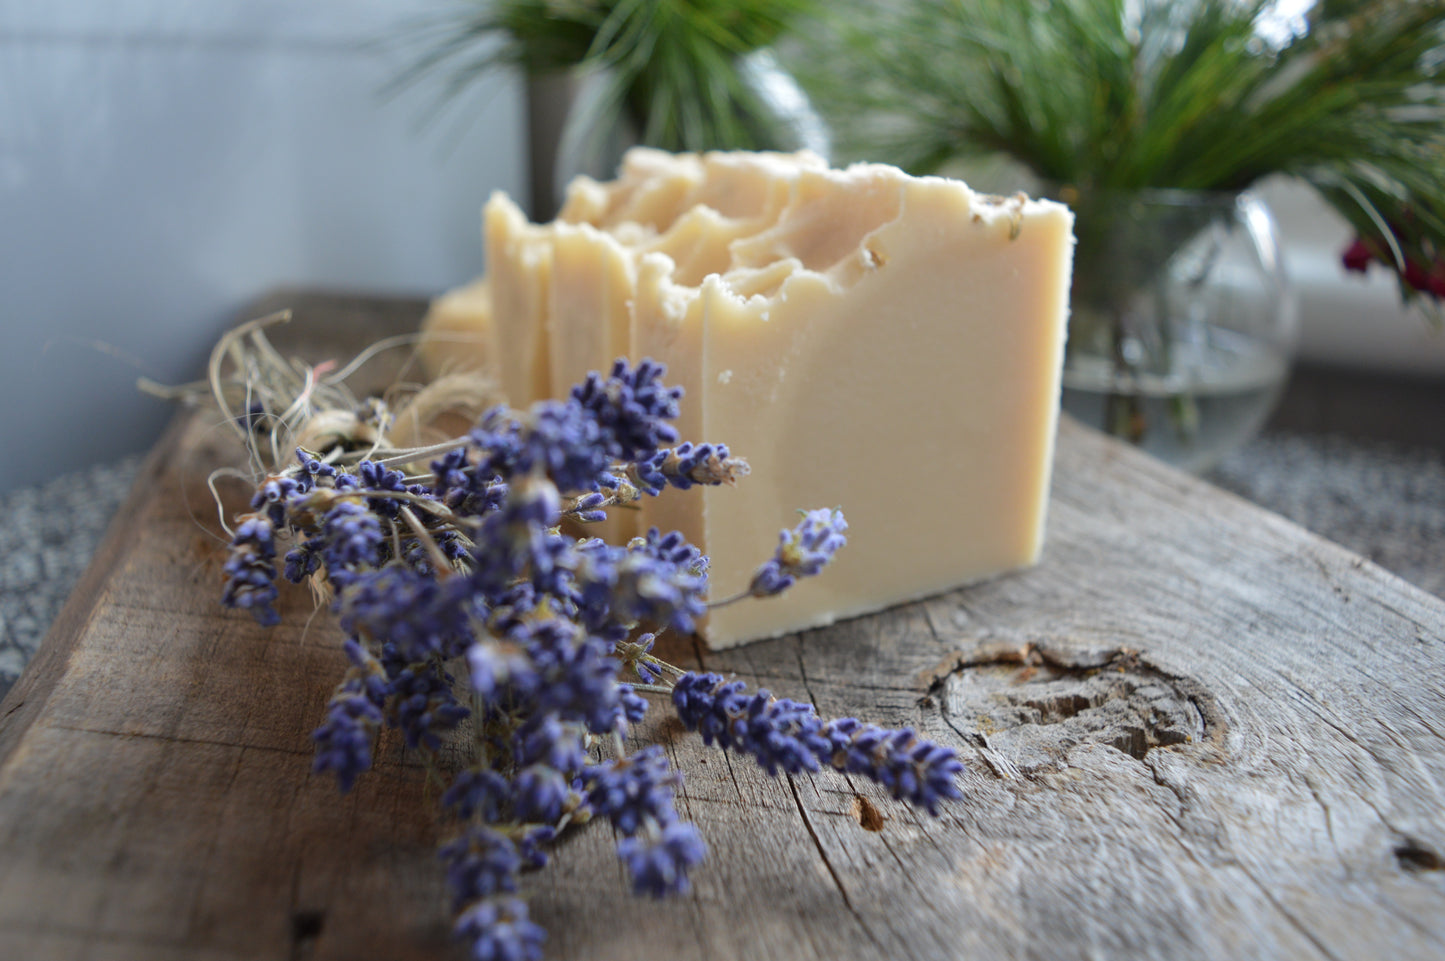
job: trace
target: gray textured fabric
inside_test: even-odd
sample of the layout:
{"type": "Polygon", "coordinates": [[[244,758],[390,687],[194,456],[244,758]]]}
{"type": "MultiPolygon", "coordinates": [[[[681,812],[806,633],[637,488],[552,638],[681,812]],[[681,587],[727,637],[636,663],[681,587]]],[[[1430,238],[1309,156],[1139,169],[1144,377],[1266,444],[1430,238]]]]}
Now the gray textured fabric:
{"type": "MultiPolygon", "coordinates": [[[[1445,452],[1319,435],[1269,433],[1226,459],[1208,479],[1366,556],[1426,590],[1445,597],[1445,559],[1439,546],[1445,543],[1445,452]]],[[[5,693],[28,661],[94,553],[112,515],[123,502],[139,462],[134,458],[57,478],[40,487],[0,495],[0,659],[0,697],[5,693]]]]}
{"type": "Polygon", "coordinates": [[[1445,598],[1445,456],[1445,452],[1334,436],[1270,433],[1228,457],[1207,479],[1364,556],[1429,592],[1445,598]]]}
{"type": "Polygon", "coordinates": [[[0,696],[7,692],[33,654],[92,557],[110,521],[128,493],[140,460],[135,457],[61,476],[39,486],[0,494],[0,603],[0,696]]]}

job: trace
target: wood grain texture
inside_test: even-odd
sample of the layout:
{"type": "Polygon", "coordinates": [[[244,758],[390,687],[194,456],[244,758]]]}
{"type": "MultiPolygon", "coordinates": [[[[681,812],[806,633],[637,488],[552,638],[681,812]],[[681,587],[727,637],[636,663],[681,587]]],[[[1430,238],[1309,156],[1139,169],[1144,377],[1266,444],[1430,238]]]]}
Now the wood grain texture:
{"type": "MultiPolygon", "coordinates": [[[[1036,569],[832,627],[718,654],[675,639],[663,655],[815,702],[822,713],[916,726],[964,752],[966,797],[935,820],[892,804],[874,785],[836,775],[771,779],[749,762],[706,749],[659,708],[638,737],[663,741],[687,779],[679,804],[713,849],[688,898],[658,904],[628,896],[608,828],[599,824],[564,835],[548,868],[525,878],[535,918],[550,930],[549,959],[1198,958],[1437,958],[1445,954],[1445,603],[1289,523],[1069,423],[1061,431],[1045,560],[1036,569]]],[[[387,737],[375,771],[342,799],[328,779],[310,777],[310,734],[343,667],[338,634],[301,589],[283,594],[283,626],[267,631],[218,606],[220,547],[204,480],[211,467],[236,460],[230,438],[199,415],[184,415],[153,454],[99,557],[33,664],[0,708],[0,958],[133,959],[460,958],[449,942],[430,793],[416,759],[387,737]]],[[[298,297],[298,320],[336,344],[416,320],[418,304],[298,297]]]]}

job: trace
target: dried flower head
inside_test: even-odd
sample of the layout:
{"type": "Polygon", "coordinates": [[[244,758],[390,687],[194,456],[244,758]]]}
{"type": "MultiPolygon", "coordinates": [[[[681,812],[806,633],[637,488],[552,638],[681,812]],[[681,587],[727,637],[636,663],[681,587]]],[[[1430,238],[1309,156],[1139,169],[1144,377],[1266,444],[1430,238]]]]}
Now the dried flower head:
{"type": "Polygon", "coordinates": [[[758,568],[750,583],[748,593],[755,597],[773,596],[792,586],[800,578],[817,575],[847,541],[843,533],[848,527],[840,509],[820,509],[806,512],[802,521],[795,527],[781,532],[779,545],[773,557],[758,568]]]}
{"type": "MultiPolygon", "coordinates": [[[[707,610],[707,558],[679,533],[653,530],[623,546],[567,536],[559,525],[564,517],[591,521],[630,499],[672,488],[731,483],[747,470],[721,445],[671,445],[680,390],[664,386],[662,365],[618,361],[606,377],[593,373],[563,401],[544,401],[523,412],[494,406],[468,435],[445,445],[401,453],[384,449],[391,418],[382,405],[315,406],[313,416],[326,420],[335,409],[367,427],[365,449],[338,432],[320,449],[297,450],[291,459],[264,458],[256,425],[281,422],[319,398],[314,375],[305,379],[312,396],[280,408],[265,402],[241,427],[258,461],[272,460],[232,535],[222,602],[275,624],[277,541],[286,540],[285,573],[289,580],[325,581],[350,663],[315,733],[317,771],[331,772],[344,792],[372,765],[381,729],[391,727],[435,769],[449,742],[471,750],[439,799],[455,830],[440,850],[456,918],[455,931],[476,958],[540,958],[544,934],[519,896],[521,870],[546,863],[545,844],[569,826],[605,817],[619,834],[618,852],[636,892],[656,897],[683,892],[707,850],[696,827],[679,819],[673,800],[682,778],[657,745],[626,754],[623,733],[649,709],[642,692],[670,693],[679,716],[709,744],[751,755],[771,774],[837,769],[873,777],[897,797],[933,811],[942,798],[958,796],[952,780],[960,766],[951,750],[917,739],[911,730],[885,731],[848,719],[823,724],[811,706],[668,665],[652,653],[656,631],[690,631],[707,610]],[[607,744],[612,755],[596,762],[591,750],[607,744]],[[471,736],[451,738],[465,722],[471,736]]],[[[816,510],[782,533],[774,555],[760,567],[749,594],[766,597],[821,571],[845,541],[846,522],[839,510],[816,510]]]]}

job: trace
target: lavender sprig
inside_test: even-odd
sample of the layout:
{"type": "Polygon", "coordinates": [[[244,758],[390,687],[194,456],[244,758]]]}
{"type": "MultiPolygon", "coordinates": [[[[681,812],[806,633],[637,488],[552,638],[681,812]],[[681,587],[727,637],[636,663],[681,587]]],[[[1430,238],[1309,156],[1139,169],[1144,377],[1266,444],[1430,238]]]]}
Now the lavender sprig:
{"type": "Polygon", "coordinates": [[[828,722],[822,733],[830,745],[829,762],[837,769],[866,776],[886,787],[893,797],[923,808],[937,817],[939,800],[961,798],[954,776],[964,768],[953,749],[919,738],[911,728],[890,730],[864,724],[853,717],[828,722]]]}
{"type": "Polygon", "coordinates": [[[707,848],[694,824],[675,821],[656,830],[622,839],[618,845],[618,852],[633,878],[635,894],[647,894],[658,899],[671,895],[685,893],[689,888],[688,871],[706,858],[707,848]]]}
{"type": "Polygon", "coordinates": [[[670,486],[680,490],[686,490],[698,485],[732,484],[751,471],[746,461],[732,457],[726,445],[703,444],[695,445],[689,442],[677,447],[658,451],[653,456],[636,462],[631,472],[635,485],[654,496],[670,486]]]}
{"type": "Polygon", "coordinates": [[[765,688],[748,697],[741,681],[726,682],[720,675],[687,673],[676,681],[672,695],[678,716],[689,729],[699,731],[706,743],[752,755],[770,775],[818,770],[820,762],[846,772],[860,774],[882,784],[895,797],[937,815],[939,800],[961,797],[954,778],[963,768],[953,749],[919,738],[912,729],[886,730],[848,717],[823,723],[810,705],[773,697],[765,688]]]}
{"type": "Polygon", "coordinates": [[[632,369],[624,359],[618,358],[606,379],[596,372],[589,373],[584,382],[571,389],[571,400],[588,413],[607,439],[606,453],[616,459],[633,462],[651,457],[661,446],[677,440],[677,432],[669,422],[678,416],[678,403],[683,393],[682,388],[663,386],[664,365],[645,359],[632,369]]]}
{"type": "Polygon", "coordinates": [[[588,769],[584,777],[589,802],[596,813],[608,817],[623,838],[618,842],[618,853],[633,878],[635,892],[660,898],[688,890],[688,872],[705,858],[707,850],[694,824],[679,821],[673,805],[674,788],[682,783],[681,775],[671,769],[660,747],[654,745],[635,754],[588,769]]]}
{"type": "Polygon", "coordinates": [[[230,553],[223,567],[226,577],[221,601],[224,606],[249,610],[259,624],[269,627],[278,624],[280,619],[274,607],[278,594],[275,584],[275,525],[267,513],[245,515],[237,527],[230,543],[230,553]]]}
{"type": "Polygon", "coordinates": [[[453,898],[453,910],[458,911],[471,902],[497,894],[516,892],[522,863],[515,844],[502,833],[487,827],[473,824],[459,836],[441,847],[438,853],[446,868],[447,882],[453,898]]]}
{"type": "Polygon", "coordinates": [[[457,939],[468,943],[474,961],[538,961],[542,956],[542,948],[546,935],[541,927],[530,921],[526,904],[521,898],[487,898],[475,903],[460,913],[453,930],[457,939]]]}
{"type": "Polygon", "coordinates": [[[629,756],[617,758],[586,769],[583,778],[588,800],[596,814],[607,817],[624,837],[634,835],[648,824],[665,825],[677,819],[673,805],[674,789],[682,784],[682,776],[671,768],[660,746],[652,745],[629,756]]]}
{"type": "MultiPolygon", "coordinates": [[[[232,540],[222,601],[275,624],[276,540],[290,537],[284,573],[293,582],[310,578],[329,586],[350,666],[315,733],[317,771],[331,772],[344,792],[372,765],[381,728],[397,728],[407,748],[421,752],[432,774],[442,747],[470,716],[471,754],[439,797],[457,830],[439,851],[452,897],[456,933],[476,959],[537,959],[545,936],[519,895],[523,871],[546,863],[545,845],[563,828],[604,816],[619,834],[618,853],[637,893],[659,897],[684,891],[707,850],[696,827],[680,819],[673,803],[682,778],[657,745],[627,755],[622,734],[643,719],[649,704],[640,692],[670,693],[679,716],[709,744],[752,756],[772,775],[812,772],[828,767],[872,777],[897,797],[934,812],[940,799],[958,796],[952,779],[961,766],[951,750],[918,739],[911,730],[887,731],[849,719],[823,723],[811,706],[668,665],[653,653],[656,630],[692,631],[707,609],[708,561],[682,534],[652,530],[623,546],[565,536],[561,520],[600,521],[608,509],[671,488],[734,483],[748,468],[722,445],[674,443],[679,389],[663,385],[661,364],[618,362],[606,377],[593,373],[564,400],[542,402],[523,412],[494,407],[456,448],[429,451],[429,471],[409,477],[393,464],[359,459],[342,445],[319,454],[298,449],[295,461],[262,481],[232,540]],[[610,742],[613,756],[596,763],[590,751],[610,742]]],[[[845,541],[842,512],[818,509],[787,531],[742,596],[770,596],[822,570],[845,541]]],[[[370,430],[384,433],[390,416],[381,406],[367,414],[370,430]]]]}
{"type": "Polygon", "coordinates": [[[819,509],[805,513],[802,521],[795,527],[781,532],[779,545],[773,556],[756,570],[748,589],[748,595],[755,597],[767,597],[775,595],[793,586],[799,578],[816,576],[846,542],[843,532],[848,527],[840,509],[819,509]]]}
{"type": "Polygon", "coordinates": [[[383,720],[382,707],[391,692],[381,665],[354,640],[347,640],[345,650],[352,667],[329,701],[327,721],[313,733],[317,748],[313,769],[316,773],[333,771],[342,794],[348,792],[358,776],[371,768],[374,742],[383,720]]]}

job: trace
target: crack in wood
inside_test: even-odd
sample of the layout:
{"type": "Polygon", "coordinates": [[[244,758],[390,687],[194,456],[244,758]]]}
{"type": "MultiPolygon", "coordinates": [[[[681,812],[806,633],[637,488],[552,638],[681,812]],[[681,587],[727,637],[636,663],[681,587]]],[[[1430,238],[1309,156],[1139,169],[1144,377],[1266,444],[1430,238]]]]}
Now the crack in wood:
{"type": "Polygon", "coordinates": [[[795,781],[792,776],[785,776],[799,815],[827,872],[840,896],[845,907],[854,918],[864,933],[876,948],[887,956],[883,945],[852,901],[836,868],[832,863],[827,851],[810,819],[798,793],[795,781]]]}
{"type": "Polygon", "coordinates": [[[817,700],[810,684],[806,669],[803,650],[804,640],[800,634],[797,639],[796,654],[800,680],[809,702],[813,707],[815,712],[820,712],[817,700]]]}
{"type": "Polygon", "coordinates": [[[1252,870],[1242,860],[1236,863],[1240,870],[1257,888],[1274,911],[1282,918],[1307,942],[1323,957],[1333,961],[1341,961],[1340,957],[1326,945],[1317,933],[1313,931],[1292,912],[1286,909],[1280,902],[1273,890],[1256,876],[1252,870]]]}

